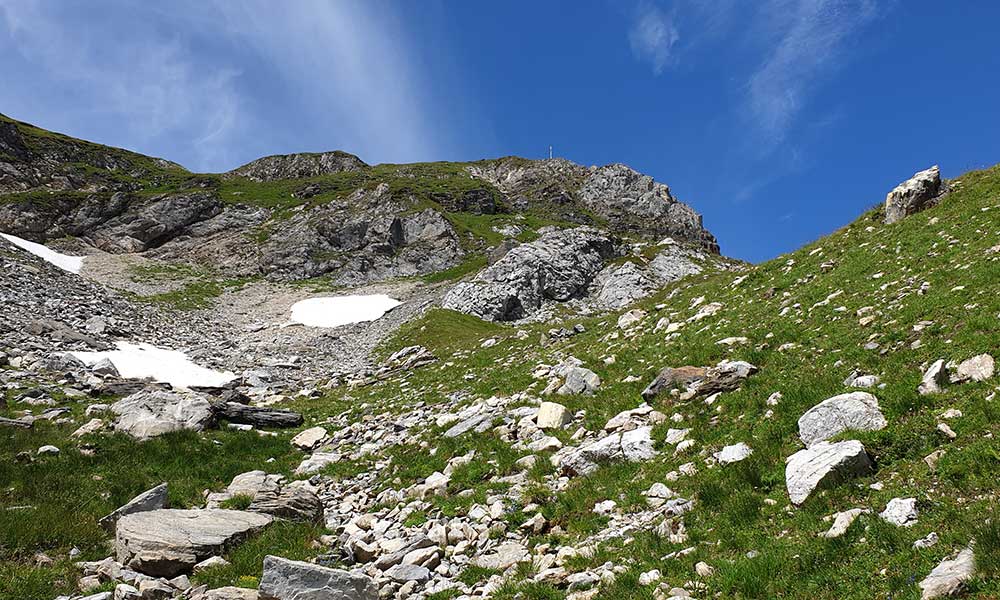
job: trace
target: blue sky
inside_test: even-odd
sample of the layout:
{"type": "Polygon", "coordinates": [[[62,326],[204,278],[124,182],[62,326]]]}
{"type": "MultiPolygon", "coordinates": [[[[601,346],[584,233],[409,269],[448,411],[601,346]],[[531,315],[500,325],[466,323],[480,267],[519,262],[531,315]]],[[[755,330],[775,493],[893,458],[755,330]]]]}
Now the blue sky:
{"type": "Polygon", "coordinates": [[[623,162],[671,186],[674,194],[700,211],[727,254],[757,262],[794,249],[849,222],[910,174],[937,162],[947,177],[1000,161],[1000,57],[996,37],[1000,3],[854,0],[578,0],[562,2],[352,1],[239,2],[223,0],[145,2],[0,0],[0,112],[57,131],[174,160],[196,171],[224,171],[266,154],[343,148],[371,163],[474,159],[507,155],[544,157],[552,144],[555,154],[585,164],[623,162]]]}

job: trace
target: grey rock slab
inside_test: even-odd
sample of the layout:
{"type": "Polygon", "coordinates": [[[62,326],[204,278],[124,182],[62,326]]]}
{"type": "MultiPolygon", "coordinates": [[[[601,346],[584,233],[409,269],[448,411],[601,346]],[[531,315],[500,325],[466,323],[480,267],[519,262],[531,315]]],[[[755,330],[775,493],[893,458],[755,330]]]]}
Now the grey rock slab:
{"type": "Polygon", "coordinates": [[[117,523],[115,544],[118,562],[143,574],[160,577],[172,577],[190,570],[195,564],[209,557],[221,554],[225,549],[269,525],[273,520],[271,516],[253,512],[217,509],[186,510],[174,509],[160,509],[124,515],[117,523]]]}
{"type": "Polygon", "coordinates": [[[397,564],[390,568],[385,572],[386,576],[399,583],[404,583],[410,581],[416,581],[422,583],[428,581],[431,576],[430,570],[417,564],[397,564]]]}
{"type": "Polygon", "coordinates": [[[786,486],[792,503],[798,505],[803,503],[814,490],[833,486],[852,477],[869,474],[873,468],[872,462],[860,441],[853,440],[834,443],[822,441],[795,453],[786,460],[786,486]]]}
{"type": "Polygon", "coordinates": [[[536,240],[513,248],[495,263],[482,271],[472,280],[460,283],[447,293],[443,301],[443,307],[494,321],[513,321],[529,316],[549,301],[565,301],[586,295],[591,282],[604,266],[604,262],[619,253],[616,240],[604,233],[591,228],[582,227],[547,233],[536,240]]]}
{"type": "Polygon", "coordinates": [[[799,434],[806,446],[828,439],[848,430],[863,431],[881,430],[886,427],[887,421],[881,411],[876,397],[866,392],[852,392],[835,396],[821,402],[810,409],[798,420],[799,434]]]}
{"type": "Polygon", "coordinates": [[[133,498],[127,503],[99,520],[99,524],[108,531],[113,531],[119,519],[126,515],[141,512],[166,508],[168,497],[168,487],[167,483],[163,483],[140,494],[133,498]]]}
{"type": "Polygon", "coordinates": [[[921,590],[921,600],[930,600],[936,598],[953,595],[960,592],[966,581],[972,579],[976,572],[974,554],[972,548],[965,548],[953,559],[945,560],[935,567],[927,577],[918,584],[921,590]]]}
{"type": "Polygon", "coordinates": [[[564,384],[557,390],[557,394],[563,395],[576,394],[590,394],[601,385],[600,377],[592,371],[583,367],[572,367],[567,370],[564,384]]]}
{"type": "Polygon", "coordinates": [[[375,600],[379,599],[378,590],[371,578],[364,575],[303,562],[290,560],[274,556],[266,556],[263,565],[263,572],[259,587],[259,600],[375,600]]]}

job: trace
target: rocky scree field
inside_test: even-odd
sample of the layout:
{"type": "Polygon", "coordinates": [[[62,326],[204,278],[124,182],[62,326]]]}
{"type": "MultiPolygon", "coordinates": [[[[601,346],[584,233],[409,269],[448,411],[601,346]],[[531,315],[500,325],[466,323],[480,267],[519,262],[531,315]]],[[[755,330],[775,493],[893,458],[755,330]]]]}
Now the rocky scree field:
{"type": "MultiPolygon", "coordinates": [[[[1000,451],[995,363],[1000,315],[1000,167],[942,182],[932,169],[892,191],[885,204],[824,239],[759,266],[718,258],[712,238],[642,228],[643,216],[673,205],[661,195],[637,202],[639,215],[579,212],[558,217],[562,229],[506,229],[585,201],[588,169],[542,160],[550,181],[538,188],[537,172],[516,158],[459,167],[496,189],[511,212],[477,214],[425,205],[458,231],[459,249],[480,263],[434,271],[431,281],[363,274],[368,284],[413,286],[400,319],[315,333],[276,323],[285,301],[344,288],[343,270],[324,271],[329,278],[292,284],[265,268],[188,306],[143,296],[180,277],[183,290],[236,276],[190,250],[236,234],[255,247],[268,243],[257,228],[187,229],[159,247],[102,247],[103,234],[121,245],[130,232],[104,220],[92,230],[55,230],[83,214],[71,208],[37,209],[58,180],[55,149],[24,156],[7,132],[3,152],[18,171],[4,221],[45,225],[13,232],[88,254],[81,279],[14,248],[2,245],[5,311],[0,376],[5,392],[0,424],[0,598],[425,598],[873,598],[993,597],[1000,594],[1000,526],[996,512],[1000,451]],[[185,390],[120,378],[112,365],[82,365],[66,353],[157,335],[209,366],[235,373],[228,386],[185,390]],[[103,284],[86,279],[91,260],[101,261],[103,284]],[[371,348],[364,361],[344,363],[351,348],[371,348]],[[589,227],[566,231],[577,218],[589,227]]],[[[212,179],[225,207],[225,183],[236,178],[247,189],[333,167],[351,175],[373,170],[345,154],[264,161],[212,179]]],[[[113,169],[76,185],[98,196],[124,183],[113,169]]],[[[152,162],[145,168],[169,170],[158,186],[191,180],[177,166],[152,162]]],[[[601,176],[607,191],[633,177],[617,167],[601,176]]],[[[15,123],[20,140],[28,132],[63,146],[66,139],[15,123]]],[[[295,218],[269,211],[263,223],[286,224],[295,218]]],[[[275,210],[245,203],[239,211],[275,210]]]]}

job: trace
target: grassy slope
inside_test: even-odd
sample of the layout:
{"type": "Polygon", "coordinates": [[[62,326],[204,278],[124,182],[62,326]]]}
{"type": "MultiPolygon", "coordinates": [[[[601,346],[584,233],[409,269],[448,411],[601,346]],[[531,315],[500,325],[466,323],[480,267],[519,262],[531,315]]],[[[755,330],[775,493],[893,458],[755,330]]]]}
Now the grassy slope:
{"type": "MultiPolygon", "coordinates": [[[[619,335],[614,317],[582,319],[588,332],[545,348],[537,347],[537,337],[548,325],[535,327],[520,341],[509,328],[484,327],[456,314],[440,326],[441,312],[403,330],[396,345],[422,342],[455,363],[449,368],[431,368],[410,377],[407,392],[391,382],[370,390],[371,399],[391,405],[393,398],[433,402],[460,388],[478,397],[519,392],[530,385],[532,368],[571,353],[600,374],[605,383],[595,396],[564,399],[571,409],[587,410],[586,427],[598,430],[613,414],[639,405],[639,392],[662,365],[712,364],[723,358],[745,358],[762,368],[740,391],[723,395],[716,404],[656,402],[660,411],[683,414],[700,453],[673,458],[666,452],[647,464],[604,467],[597,475],[575,481],[566,493],[545,500],[546,517],[568,530],[570,540],[598,530],[603,520],[591,512],[595,502],[611,498],[626,508],[640,508],[643,490],[686,461],[696,461],[702,473],[670,484],[681,495],[698,499],[699,507],[685,518],[696,552],[679,560],[657,560],[673,548],[652,536],[641,536],[627,548],[608,548],[591,562],[624,561],[633,569],[601,598],[649,598],[633,584],[638,573],[656,567],[675,585],[694,577],[693,564],[703,559],[720,569],[706,584],[724,597],[916,598],[915,584],[943,557],[977,537],[980,565],[995,575],[1000,557],[1000,533],[983,520],[994,512],[1000,467],[1000,403],[991,396],[998,381],[950,387],[940,396],[922,397],[914,393],[924,364],[937,358],[961,360],[983,352],[998,353],[1000,253],[992,249],[1000,240],[1000,167],[965,175],[942,205],[891,227],[881,224],[879,211],[871,211],[853,224],[801,250],[752,269],[738,285],[740,274],[718,273],[687,280],[642,303],[651,313],[637,336],[619,335]],[[875,392],[891,425],[881,433],[857,434],[878,462],[877,474],[813,496],[801,509],[790,509],[784,487],[784,459],[799,449],[796,420],[815,403],[846,390],[841,382],[855,369],[879,375],[887,386],[875,392]],[[917,526],[899,530],[865,517],[843,539],[830,541],[815,537],[830,526],[822,517],[860,505],[880,511],[895,496],[917,496],[921,513],[917,526]],[[672,341],[651,329],[659,317],[681,322],[694,314],[693,301],[700,297],[725,304],[717,316],[686,325],[672,341]],[[751,460],[725,468],[704,469],[703,458],[711,452],[743,440],[755,449],[751,460]],[[963,417],[949,421],[959,437],[951,442],[935,431],[939,414],[950,407],[962,410],[963,417]],[[911,542],[935,530],[942,542],[928,550],[912,550],[911,542]],[[764,418],[766,398],[778,390],[785,396],[771,419],[764,418]],[[749,345],[730,349],[714,342],[729,336],[748,336],[749,345]],[[946,450],[935,473],[921,459],[937,448],[946,450]],[[491,349],[477,350],[480,339],[499,334],[503,341],[491,349]],[[866,327],[859,325],[858,311],[866,308],[877,318],[866,327]],[[837,291],[843,291],[828,304],[812,307],[837,291]],[[875,481],[885,484],[882,492],[868,488],[875,481]],[[799,344],[793,350],[777,351],[785,343],[799,344]],[[917,292],[923,282],[931,284],[925,295],[917,292]],[[617,360],[608,367],[602,361],[607,355],[617,360]],[[872,340],[879,349],[863,349],[872,340]],[[629,374],[640,381],[623,383],[629,374]],[[833,262],[827,273],[819,265],[833,262]]],[[[405,483],[424,477],[451,458],[477,446],[483,472],[505,474],[515,458],[486,435],[443,444],[432,459],[414,449],[399,451],[397,476],[405,483]],[[483,467],[493,457],[500,466],[483,467]]],[[[973,587],[985,596],[1000,591],[997,581],[987,578],[973,587]]],[[[531,586],[511,586],[533,597],[550,597],[553,591],[531,586]]]]}
{"type": "MultiPolygon", "coordinates": [[[[698,504],[685,518],[695,552],[666,562],[659,557],[681,548],[645,533],[624,547],[605,546],[591,559],[578,559],[578,569],[610,560],[630,568],[601,598],[651,598],[651,591],[634,584],[639,573],[657,567],[673,586],[695,578],[692,566],[701,559],[719,568],[703,597],[917,598],[916,584],[942,558],[975,538],[983,578],[972,585],[972,597],[1000,595],[1000,531],[995,510],[1000,465],[1000,401],[991,397],[998,381],[952,386],[939,396],[923,397],[914,393],[924,364],[936,358],[961,360],[986,351],[998,356],[1000,253],[992,249],[1000,240],[1000,168],[964,175],[942,205],[888,227],[875,210],[827,238],[743,273],[711,272],[679,282],[640,305],[651,313],[634,336],[616,329],[617,314],[566,320],[586,325],[586,333],[542,347],[537,339],[551,324],[507,327],[446,311],[433,311],[423,320],[407,325],[384,350],[421,342],[443,358],[439,363],[366,388],[332,390],[325,400],[302,402],[308,427],[345,408],[402,412],[419,402],[440,403],[454,391],[465,391],[471,400],[541,388],[530,372],[571,353],[597,372],[605,383],[593,397],[561,397],[572,410],[586,410],[585,426],[598,430],[612,415],[640,404],[639,392],[662,365],[713,364],[723,358],[745,358],[762,368],[741,390],[724,395],[713,405],[657,400],[656,407],[667,414],[680,413],[698,444],[692,454],[672,458],[669,446],[655,459],[639,465],[605,466],[591,477],[576,479],[565,493],[550,497],[539,484],[529,500],[543,501],[546,517],[567,533],[536,540],[571,544],[602,528],[604,519],[591,513],[596,501],[615,498],[625,510],[641,508],[641,492],[686,461],[695,461],[701,472],[668,485],[698,504]],[[796,421],[805,409],[844,390],[842,380],[854,369],[880,375],[886,387],[875,392],[891,425],[882,432],[858,435],[878,462],[877,474],[813,495],[802,508],[790,509],[784,487],[784,458],[799,449],[796,421]],[[861,518],[841,540],[815,537],[830,526],[822,517],[860,505],[879,511],[895,496],[917,496],[921,513],[917,526],[895,530],[872,516],[861,518]],[[674,340],[652,330],[660,316],[682,323],[696,312],[695,300],[724,304],[717,316],[685,325],[674,340]],[[706,468],[704,458],[724,446],[742,440],[755,449],[751,460],[724,468],[706,468]],[[959,408],[964,416],[949,421],[959,437],[951,442],[934,431],[940,414],[948,408],[959,408]],[[910,544],[932,530],[942,537],[937,547],[915,551],[910,544]],[[921,459],[935,449],[946,450],[935,473],[921,459]],[[749,345],[731,348],[714,343],[728,336],[747,336],[749,345]],[[765,399],[777,390],[785,397],[768,420],[765,399]],[[867,307],[876,320],[862,327],[856,312],[867,307]],[[501,340],[495,347],[479,348],[488,336],[501,340]],[[881,492],[868,488],[874,481],[885,484],[881,492]],[[842,289],[828,304],[813,306],[842,289]]],[[[298,457],[286,443],[291,433],[272,439],[228,431],[168,438],[141,446],[120,438],[94,437],[95,457],[82,456],[68,437],[74,426],[41,424],[34,432],[0,430],[0,507],[33,505],[36,512],[0,510],[0,597],[49,597],[71,588],[73,573],[65,559],[49,570],[30,567],[36,550],[62,556],[75,545],[90,559],[108,552],[95,520],[138,491],[164,479],[174,484],[173,499],[180,506],[197,504],[201,488],[220,489],[234,473],[261,467],[268,456],[278,459],[268,470],[287,473],[298,457]],[[29,466],[14,462],[17,453],[47,443],[58,445],[64,454],[29,466]]],[[[395,465],[379,475],[384,485],[399,488],[441,469],[449,458],[477,449],[477,459],[454,474],[450,495],[435,500],[437,512],[454,515],[496,487],[488,478],[511,473],[519,454],[491,432],[443,441],[432,423],[410,446],[388,449],[395,465]],[[423,438],[438,448],[433,456],[416,444],[423,438]],[[458,498],[462,489],[474,489],[472,498],[458,498]]],[[[213,584],[253,582],[264,552],[309,555],[307,541],[320,533],[302,528],[261,538],[233,552],[234,567],[210,576],[213,584]]],[[[560,591],[512,580],[500,593],[500,598],[560,598],[560,591]]],[[[340,475],[366,468],[365,462],[336,466],[340,475]]],[[[530,475],[541,483],[548,469],[539,466],[530,475]]],[[[509,518],[514,525],[525,516],[516,511],[509,518]]],[[[653,431],[658,440],[665,434],[666,424],[653,431]]]]}

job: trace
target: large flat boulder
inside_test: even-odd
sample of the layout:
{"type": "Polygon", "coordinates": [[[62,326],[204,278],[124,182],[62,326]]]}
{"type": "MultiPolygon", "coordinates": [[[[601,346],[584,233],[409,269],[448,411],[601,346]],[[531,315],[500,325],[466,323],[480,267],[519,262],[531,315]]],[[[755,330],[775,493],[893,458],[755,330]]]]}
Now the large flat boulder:
{"type": "Polygon", "coordinates": [[[795,453],[786,460],[786,485],[792,504],[801,505],[815,489],[831,487],[852,477],[868,474],[872,471],[873,465],[863,445],[859,441],[851,440],[834,443],[822,441],[795,453]]]}
{"type": "Polygon", "coordinates": [[[601,464],[612,462],[639,462],[653,458],[657,454],[651,435],[651,426],[644,426],[630,431],[622,432],[617,432],[573,450],[561,459],[560,466],[569,473],[575,475],[589,475],[596,471],[601,464]]]}
{"type": "Polygon", "coordinates": [[[379,599],[378,590],[371,578],[364,575],[303,562],[290,560],[274,556],[266,556],[263,565],[263,572],[259,587],[259,600],[375,600],[379,599]]]}
{"type": "Polygon", "coordinates": [[[821,441],[827,440],[845,431],[871,431],[880,430],[886,427],[887,421],[880,409],[878,401],[874,395],[864,392],[853,392],[835,396],[821,402],[810,409],[798,419],[799,436],[807,447],[821,441]]]}
{"type": "Polygon", "coordinates": [[[272,516],[253,512],[217,509],[188,510],[172,509],[162,509],[126,515],[118,521],[116,531],[116,550],[118,562],[144,574],[159,577],[172,577],[190,570],[195,564],[209,557],[221,554],[225,549],[269,525],[273,520],[272,516]]]}
{"type": "Polygon", "coordinates": [[[144,440],[174,431],[187,430],[201,431],[213,424],[215,419],[211,405],[204,396],[191,392],[184,391],[142,390],[112,404],[110,409],[116,416],[114,424],[115,429],[138,439],[144,440]]]}

